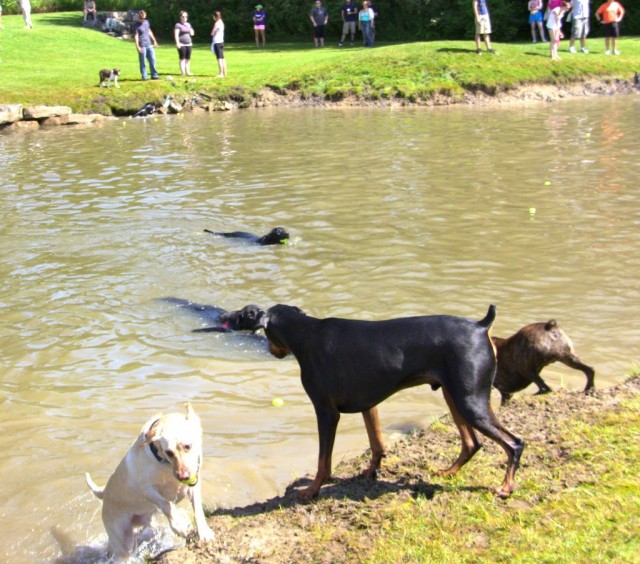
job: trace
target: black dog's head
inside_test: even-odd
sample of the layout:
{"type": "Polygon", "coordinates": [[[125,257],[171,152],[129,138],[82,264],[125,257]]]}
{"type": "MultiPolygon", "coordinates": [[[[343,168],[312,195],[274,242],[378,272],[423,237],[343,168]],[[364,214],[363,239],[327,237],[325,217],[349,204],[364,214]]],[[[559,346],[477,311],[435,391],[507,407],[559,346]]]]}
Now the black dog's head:
{"type": "Polygon", "coordinates": [[[267,245],[286,244],[289,238],[289,234],[284,228],[280,227],[276,227],[270,231],[270,232],[259,239],[259,243],[263,245],[267,245]]]}
{"type": "Polygon", "coordinates": [[[279,328],[287,325],[292,316],[297,317],[306,315],[300,308],[293,306],[279,304],[270,308],[264,315],[262,319],[262,324],[269,343],[269,350],[272,355],[279,359],[286,357],[292,351],[281,336],[283,332],[279,328]]]}
{"type": "Polygon", "coordinates": [[[266,314],[259,306],[252,304],[245,306],[240,310],[233,311],[222,314],[220,318],[225,324],[228,329],[236,331],[245,330],[253,331],[254,332],[263,327],[263,319],[266,314]]]}

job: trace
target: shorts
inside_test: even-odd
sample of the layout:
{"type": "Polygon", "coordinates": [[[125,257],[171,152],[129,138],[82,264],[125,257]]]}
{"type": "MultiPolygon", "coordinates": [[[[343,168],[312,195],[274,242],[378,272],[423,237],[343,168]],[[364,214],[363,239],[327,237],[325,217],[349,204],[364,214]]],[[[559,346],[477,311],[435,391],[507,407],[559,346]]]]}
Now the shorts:
{"type": "Polygon", "coordinates": [[[492,33],[491,26],[490,18],[488,14],[480,15],[476,21],[476,27],[475,31],[476,35],[488,35],[492,33]]]}
{"type": "Polygon", "coordinates": [[[192,46],[181,46],[177,49],[178,51],[180,60],[190,60],[192,51],[192,46]]]}
{"type": "Polygon", "coordinates": [[[589,22],[589,18],[576,18],[574,17],[572,21],[572,30],[571,37],[574,39],[578,39],[585,38],[588,36],[590,29],[589,22]]]}
{"type": "Polygon", "coordinates": [[[531,24],[540,22],[540,24],[543,20],[543,15],[541,11],[537,11],[539,12],[532,13],[530,14],[529,19],[529,23],[531,24]]]}
{"type": "Polygon", "coordinates": [[[318,25],[314,27],[314,37],[318,39],[324,39],[325,37],[325,25],[318,25]]]}
{"type": "Polygon", "coordinates": [[[213,44],[212,45],[212,51],[218,60],[223,59],[224,59],[224,43],[215,43],[213,44]]]}
{"type": "Polygon", "coordinates": [[[263,24],[257,24],[255,25],[254,26],[254,30],[265,30],[266,28],[267,27],[263,24]]]}
{"type": "Polygon", "coordinates": [[[604,24],[603,29],[605,38],[620,38],[620,29],[619,22],[612,22],[614,23],[604,24]]]}
{"type": "Polygon", "coordinates": [[[356,22],[354,21],[352,22],[345,22],[343,23],[343,27],[342,34],[345,35],[349,34],[354,35],[355,35],[356,27],[356,22]]]}

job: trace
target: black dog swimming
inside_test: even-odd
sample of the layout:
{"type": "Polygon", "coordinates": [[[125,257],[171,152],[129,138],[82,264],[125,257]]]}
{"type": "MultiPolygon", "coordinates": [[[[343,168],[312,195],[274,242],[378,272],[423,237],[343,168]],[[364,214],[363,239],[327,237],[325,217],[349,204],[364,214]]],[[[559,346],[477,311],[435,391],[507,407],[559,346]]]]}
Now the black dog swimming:
{"type": "Polygon", "coordinates": [[[253,304],[245,306],[241,310],[229,311],[223,308],[214,306],[197,304],[183,299],[168,297],[166,298],[159,298],[160,301],[178,306],[197,315],[205,321],[211,324],[211,326],[195,329],[191,332],[213,332],[228,333],[238,331],[249,331],[254,333],[262,327],[261,322],[265,312],[258,306],[253,304]]]}
{"type": "Polygon", "coordinates": [[[289,239],[289,234],[283,227],[276,227],[264,236],[259,236],[246,232],[237,231],[235,232],[215,232],[208,229],[204,229],[204,232],[228,238],[240,238],[256,244],[265,246],[270,245],[286,244],[289,239]]]}

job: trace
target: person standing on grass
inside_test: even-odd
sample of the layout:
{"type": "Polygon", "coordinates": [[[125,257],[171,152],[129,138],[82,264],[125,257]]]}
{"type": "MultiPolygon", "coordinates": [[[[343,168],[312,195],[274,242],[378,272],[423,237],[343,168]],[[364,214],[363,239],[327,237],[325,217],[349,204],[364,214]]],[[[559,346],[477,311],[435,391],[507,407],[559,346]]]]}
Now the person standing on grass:
{"type": "Polygon", "coordinates": [[[589,52],[586,46],[586,39],[590,31],[589,22],[589,6],[590,0],[572,0],[571,4],[572,8],[572,27],[569,52],[576,53],[576,49],[574,45],[576,39],[580,39],[580,51],[585,54],[589,52]]]}
{"type": "Polygon", "coordinates": [[[483,39],[488,53],[496,53],[491,47],[490,36],[492,32],[489,12],[486,0],[473,0],[473,7],[475,18],[475,34],[476,52],[478,55],[482,55],[481,43],[481,39],[483,39]]]}
{"type": "Polygon", "coordinates": [[[2,18],[2,5],[0,0],[0,29],[3,29],[2,18]]]}
{"type": "Polygon", "coordinates": [[[174,38],[179,57],[179,63],[182,76],[192,76],[190,69],[190,61],[192,50],[192,38],[195,33],[193,28],[188,21],[188,13],[182,10],[179,14],[179,21],[174,27],[174,38]]]}
{"type": "Polygon", "coordinates": [[[350,35],[351,45],[353,46],[356,28],[356,22],[358,18],[358,8],[352,0],[346,0],[341,9],[341,15],[343,23],[343,27],[342,34],[339,46],[343,46],[348,33],[350,35]]]}
{"type": "Polygon", "coordinates": [[[624,9],[620,3],[614,0],[608,0],[599,7],[595,15],[597,20],[604,25],[605,49],[605,55],[609,55],[612,53],[619,56],[620,52],[617,48],[617,40],[620,36],[620,23],[625,13],[624,9]]]}
{"type": "Polygon", "coordinates": [[[33,25],[31,19],[31,7],[30,0],[19,0],[20,7],[22,12],[23,18],[25,25],[25,29],[32,29],[33,25]]]}
{"type": "Polygon", "coordinates": [[[329,19],[328,12],[322,5],[322,0],[316,0],[315,4],[310,13],[310,20],[314,27],[314,41],[315,47],[324,47],[325,35],[325,29],[329,19]]]}
{"type": "Polygon", "coordinates": [[[151,77],[154,81],[160,78],[156,68],[156,60],[154,48],[158,46],[156,39],[152,31],[145,11],[141,10],[138,14],[138,22],[136,22],[133,29],[134,39],[139,56],[140,73],[143,81],[147,80],[148,77],[145,59],[149,62],[151,77]]]}
{"type": "Polygon", "coordinates": [[[532,43],[537,43],[537,39],[536,28],[537,28],[541,41],[546,43],[546,39],[544,31],[543,18],[543,4],[542,0],[529,0],[528,4],[529,16],[529,21],[531,29],[532,39],[532,43]]]}
{"type": "Polygon", "coordinates": [[[212,40],[212,44],[211,49],[217,60],[219,71],[217,78],[225,78],[227,73],[226,61],[224,57],[224,32],[225,26],[220,11],[216,11],[213,16],[214,24],[211,32],[212,40]]]}
{"type": "Polygon", "coordinates": [[[377,10],[371,0],[368,0],[368,7],[372,10],[373,16],[371,23],[371,36],[372,44],[374,44],[376,40],[376,27],[378,16],[377,10]]]}
{"type": "Polygon", "coordinates": [[[558,51],[560,41],[563,36],[561,28],[562,28],[562,19],[565,13],[571,9],[571,2],[568,0],[564,0],[559,6],[557,5],[552,9],[550,9],[547,21],[547,27],[549,31],[550,41],[550,52],[552,60],[559,60],[558,51]]]}
{"type": "Polygon", "coordinates": [[[358,24],[363,36],[363,42],[366,47],[373,47],[372,25],[374,20],[374,15],[373,11],[369,6],[369,2],[365,0],[362,3],[362,8],[358,14],[358,24]]]}
{"type": "Polygon", "coordinates": [[[255,35],[255,39],[256,47],[260,47],[260,41],[261,39],[263,49],[265,47],[266,41],[266,14],[261,4],[255,5],[255,10],[252,17],[253,21],[255,35]]]}

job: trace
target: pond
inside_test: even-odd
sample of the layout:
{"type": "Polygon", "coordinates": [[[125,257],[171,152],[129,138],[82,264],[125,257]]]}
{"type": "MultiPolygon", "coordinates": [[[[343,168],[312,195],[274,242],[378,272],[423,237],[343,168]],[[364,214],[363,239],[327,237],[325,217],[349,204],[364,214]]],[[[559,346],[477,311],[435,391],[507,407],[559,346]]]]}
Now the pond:
{"type": "MultiPolygon", "coordinates": [[[[279,302],[299,306],[311,315],[372,319],[439,313],[481,319],[492,302],[499,311],[493,333],[505,337],[528,323],[555,318],[571,337],[581,360],[595,367],[598,388],[621,382],[638,362],[640,258],[636,246],[640,221],[638,127],[640,123],[640,98],[629,96],[530,105],[425,109],[273,109],[115,121],[90,129],[61,128],[0,137],[3,182],[0,191],[1,425],[6,454],[0,463],[3,486],[0,496],[0,556],[13,562],[50,560],[60,553],[51,531],[55,525],[77,545],[105,544],[99,504],[83,483],[86,470],[103,485],[149,416],[180,409],[190,400],[202,419],[205,434],[204,495],[208,507],[243,505],[276,495],[294,478],[316,470],[317,434],[313,409],[301,386],[296,360],[271,358],[260,336],[192,332],[207,321],[158,298],[173,297],[235,310],[250,302],[266,308],[279,302]],[[291,234],[288,246],[262,247],[206,234],[203,230],[266,232],[275,226],[285,226],[291,234]]],[[[440,395],[424,387],[401,392],[380,406],[385,439],[426,426],[447,410],[440,395]]],[[[361,416],[347,415],[341,419],[333,463],[368,447],[361,416]]],[[[584,374],[555,364],[542,373],[551,388],[583,389],[584,374]]],[[[526,438],[527,429],[511,429],[526,438]]]]}

